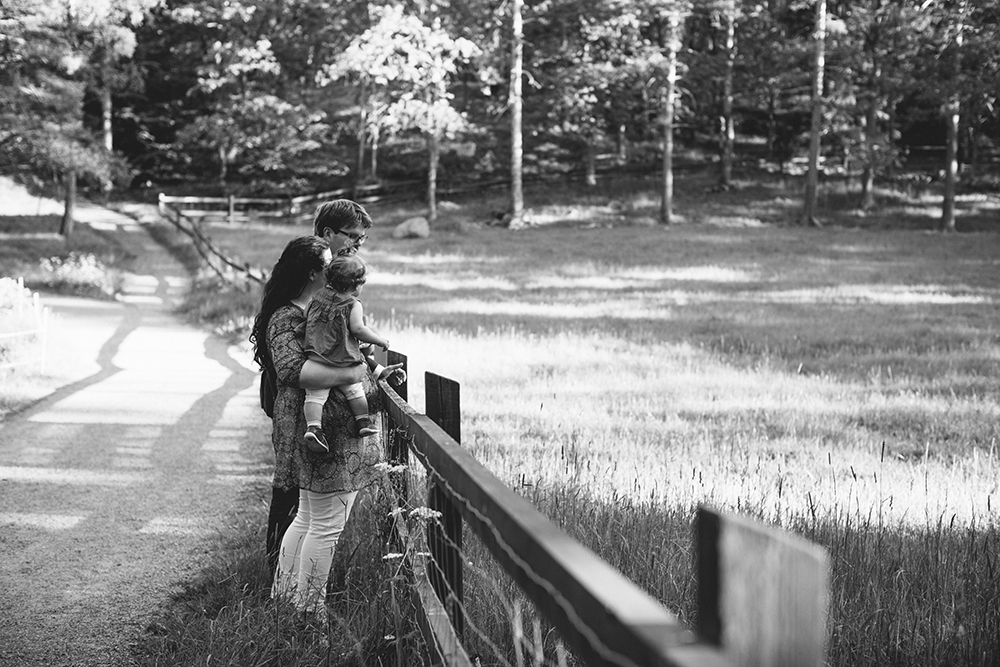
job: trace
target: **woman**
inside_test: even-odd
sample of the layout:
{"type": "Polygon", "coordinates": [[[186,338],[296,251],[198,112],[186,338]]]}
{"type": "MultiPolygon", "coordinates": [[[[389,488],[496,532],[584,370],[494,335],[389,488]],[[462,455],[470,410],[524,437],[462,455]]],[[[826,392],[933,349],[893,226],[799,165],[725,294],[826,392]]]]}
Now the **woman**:
{"type": "Polygon", "coordinates": [[[303,315],[311,297],[324,283],[323,270],[332,257],[327,242],[317,237],[300,237],[288,243],[265,286],[261,310],[256,319],[251,337],[258,363],[273,362],[278,384],[271,435],[276,457],[268,531],[268,552],[272,563],[277,563],[274,592],[290,596],[300,611],[322,611],[325,588],[335,547],[358,492],[379,477],[374,465],[381,461],[382,445],[376,436],[362,439],[351,436],[353,416],[345,403],[335,395],[324,405],[323,428],[332,452],[322,455],[309,452],[302,443],[304,388],[331,386],[347,382],[361,382],[374,413],[381,405],[374,377],[402,380],[400,366],[383,368],[376,365],[370,374],[363,368],[332,368],[306,359],[302,345],[303,315]],[[283,522],[291,510],[297,495],[299,510],[277,548],[283,522]]]}

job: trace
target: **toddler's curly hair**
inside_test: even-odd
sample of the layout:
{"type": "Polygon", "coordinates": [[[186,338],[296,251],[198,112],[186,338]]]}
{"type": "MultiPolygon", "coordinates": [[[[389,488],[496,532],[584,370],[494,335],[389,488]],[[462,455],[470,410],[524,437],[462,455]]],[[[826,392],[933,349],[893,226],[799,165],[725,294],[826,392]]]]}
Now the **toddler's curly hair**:
{"type": "Polygon", "coordinates": [[[349,293],[366,282],[368,270],[366,262],[351,249],[345,248],[337,253],[325,271],[326,284],[333,290],[340,293],[349,293]]]}

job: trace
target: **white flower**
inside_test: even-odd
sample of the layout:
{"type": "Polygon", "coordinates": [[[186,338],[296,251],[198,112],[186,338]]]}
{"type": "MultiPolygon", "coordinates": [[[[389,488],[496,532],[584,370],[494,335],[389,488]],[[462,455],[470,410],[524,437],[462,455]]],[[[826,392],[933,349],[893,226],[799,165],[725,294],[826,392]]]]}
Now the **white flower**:
{"type": "Polygon", "coordinates": [[[428,521],[432,519],[441,519],[442,513],[431,509],[427,507],[417,507],[410,511],[409,517],[416,518],[423,521],[428,521]]]}

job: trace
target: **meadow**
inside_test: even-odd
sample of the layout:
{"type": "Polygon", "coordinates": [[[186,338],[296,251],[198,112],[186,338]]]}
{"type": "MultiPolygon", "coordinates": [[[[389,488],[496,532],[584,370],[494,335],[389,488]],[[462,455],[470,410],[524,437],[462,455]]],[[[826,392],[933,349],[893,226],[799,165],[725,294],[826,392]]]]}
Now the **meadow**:
{"type": "MultiPolygon", "coordinates": [[[[429,240],[391,239],[392,226],[417,211],[416,206],[369,206],[376,223],[363,253],[373,270],[362,297],[373,324],[410,358],[410,403],[422,408],[422,371],[430,370],[462,383],[463,445],[561,525],[686,619],[694,612],[690,559],[690,521],[695,505],[705,503],[795,531],[830,550],[830,665],[995,664],[1000,660],[1000,578],[996,564],[1000,417],[1000,240],[995,198],[964,197],[957,234],[934,233],[934,199],[883,191],[878,213],[862,213],[846,206],[848,192],[826,191],[828,225],[820,229],[795,226],[796,202],[781,184],[744,184],[727,193],[712,193],[694,178],[681,185],[678,225],[654,225],[656,199],[643,182],[609,184],[595,192],[533,192],[529,227],[516,233],[484,224],[504,202],[487,196],[446,204],[429,240]]],[[[209,231],[215,241],[245,260],[269,268],[287,240],[309,228],[216,225],[209,231]]],[[[238,332],[245,313],[221,326],[238,332]]],[[[199,308],[219,316],[207,296],[199,308]]]]}

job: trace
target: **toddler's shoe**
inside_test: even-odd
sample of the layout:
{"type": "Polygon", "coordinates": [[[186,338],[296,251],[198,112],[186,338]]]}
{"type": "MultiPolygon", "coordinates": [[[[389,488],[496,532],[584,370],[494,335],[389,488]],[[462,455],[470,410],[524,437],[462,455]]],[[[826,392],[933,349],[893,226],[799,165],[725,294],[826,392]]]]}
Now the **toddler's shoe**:
{"type": "Polygon", "coordinates": [[[378,430],[367,415],[366,416],[356,419],[356,423],[359,437],[365,437],[371,435],[377,434],[378,430]]]}
{"type": "Polygon", "coordinates": [[[307,448],[314,453],[329,453],[329,447],[324,435],[319,427],[315,426],[309,426],[303,437],[307,448]]]}

